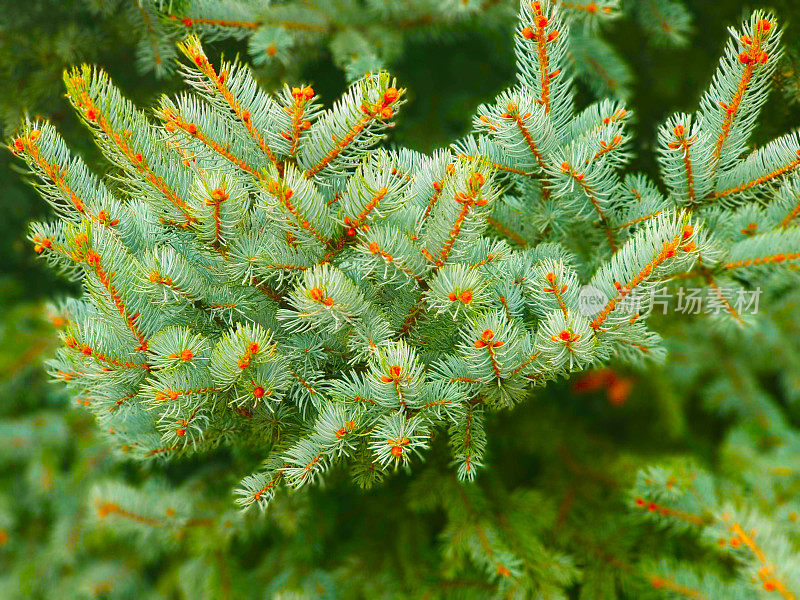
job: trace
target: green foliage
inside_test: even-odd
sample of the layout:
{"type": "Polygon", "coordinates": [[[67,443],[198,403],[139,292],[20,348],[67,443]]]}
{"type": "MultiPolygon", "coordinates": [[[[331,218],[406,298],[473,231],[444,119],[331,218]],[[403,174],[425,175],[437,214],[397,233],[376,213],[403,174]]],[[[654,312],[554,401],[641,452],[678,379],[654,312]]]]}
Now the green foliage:
{"type": "MultiPolygon", "coordinates": [[[[102,71],[85,67],[66,74],[67,94],[113,167],[105,178],[95,176],[42,120],[28,121],[10,147],[26,161],[59,219],[30,228],[36,253],[84,286],[84,296],[53,308],[65,344],[49,367],[99,423],[106,444],[154,469],[176,469],[168,484],[131,466],[144,483],[79,481],[67,496],[88,498],[87,526],[97,540],[72,552],[54,536],[54,559],[31,596],[47,596],[45,582],[66,580],[65,595],[232,597],[263,596],[263,581],[272,581],[268,595],[599,598],[792,597],[797,588],[796,490],[797,300],[797,136],[791,133],[744,157],[779,54],[780,32],[772,15],[755,13],[736,34],[696,115],[676,114],[659,131],[658,156],[667,195],[645,175],[622,172],[631,160],[630,111],[614,99],[597,102],[576,114],[569,47],[579,47],[559,4],[523,4],[515,37],[519,82],[477,110],[474,134],[428,156],[405,148],[378,148],[406,93],[382,70],[365,75],[327,112],[309,86],[288,87],[271,97],[261,91],[248,69],[236,62],[213,66],[195,37],[180,46],[190,63],[181,70],[194,93],[162,100],[153,118],[126,100],[102,71]],[[567,393],[559,378],[611,362],[617,371],[593,370],[580,381],[618,404],[626,400],[633,375],[619,375],[622,364],[649,369],[636,379],[664,417],[665,427],[629,413],[624,445],[603,424],[606,416],[567,393]],[[711,317],[649,314],[630,300],[672,280],[703,285],[716,307],[711,317]],[[697,397],[732,421],[714,461],[692,441],[692,426],[681,404],[697,397]],[[739,301],[756,289],[764,314],[744,315],[739,301]],[[231,511],[230,489],[241,508],[270,505],[267,517],[231,511]],[[141,555],[95,558],[129,540],[141,555]],[[708,464],[673,455],[676,439],[708,464]],[[582,281],[603,301],[587,312],[582,281]],[[745,342],[765,349],[757,361],[741,355],[745,342]],[[288,492],[322,480],[333,489],[288,492]],[[345,475],[363,487],[376,489],[356,496],[345,475]],[[765,385],[760,379],[775,373],[779,363],[780,383],[765,385]]],[[[18,558],[25,522],[7,499],[3,520],[15,540],[9,551],[18,558]]],[[[65,427],[55,422],[40,438],[66,448],[65,427]]],[[[69,530],[69,515],[49,507],[55,533],[69,530]]],[[[27,578],[23,568],[3,581],[9,590],[27,578]]],[[[36,434],[25,422],[6,428],[36,434]]],[[[9,454],[12,464],[34,457],[9,454]]]]}

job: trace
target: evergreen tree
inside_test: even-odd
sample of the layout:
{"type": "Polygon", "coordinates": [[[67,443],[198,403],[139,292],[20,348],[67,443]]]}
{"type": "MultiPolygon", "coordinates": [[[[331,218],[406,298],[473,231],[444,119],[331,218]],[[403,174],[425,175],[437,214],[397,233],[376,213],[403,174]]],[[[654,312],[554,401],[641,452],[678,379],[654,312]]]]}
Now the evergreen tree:
{"type": "MultiPolygon", "coordinates": [[[[800,586],[796,542],[796,415],[759,389],[758,366],[740,359],[717,370],[703,360],[708,345],[754,343],[779,350],[786,395],[796,394],[797,363],[797,304],[799,140],[794,132],[750,153],[748,145],[779,57],[781,32],[773,16],[756,11],[734,35],[697,113],[673,115],[659,130],[658,155],[666,195],[644,175],[620,173],[630,160],[629,110],[617,100],[602,100],[576,113],[565,7],[546,1],[523,2],[515,35],[519,82],[477,111],[474,134],[430,155],[379,145],[404,100],[404,90],[383,70],[364,75],[327,111],[309,85],[285,88],[272,97],[260,90],[248,69],[236,61],[213,66],[194,36],[180,46],[188,61],[181,69],[193,92],[162,100],[153,120],[122,97],[103,72],[86,66],[66,73],[67,95],[116,169],[104,180],[92,174],[45,121],[28,121],[10,146],[28,164],[59,219],[30,229],[35,252],[84,286],[85,296],[53,307],[64,345],[49,367],[94,415],[108,443],[123,456],[150,461],[188,457],[193,475],[180,486],[101,484],[90,495],[95,518],[137,538],[139,547],[176,556],[175,543],[191,547],[196,558],[162,574],[188,596],[243,597],[262,576],[305,595],[462,594],[558,598],[574,592],[582,597],[793,598],[800,586]],[[671,280],[697,283],[713,302],[710,318],[663,316],[665,336],[683,331],[688,372],[669,367],[664,377],[681,377],[688,388],[709,369],[717,375],[707,399],[738,419],[724,447],[726,468],[715,473],[682,456],[645,468],[652,457],[599,448],[577,420],[567,436],[543,433],[575,418],[574,410],[530,397],[530,387],[559,388],[562,376],[604,364],[641,366],[664,359],[664,345],[637,301],[671,280]],[[385,519],[401,541],[418,542],[427,572],[380,564],[377,581],[367,582],[357,567],[376,563],[360,547],[354,565],[313,570],[244,562],[242,545],[263,535],[264,522],[248,511],[228,515],[192,498],[198,487],[220,508],[228,498],[215,482],[262,460],[235,488],[240,507],[266,506],[280,492],[288,506],[305,498],[280,491],[347,473],[367,488],[403,467],[410,509],[444,511],[443,555],[400,515],[360,503],[364,525],[385,519]],[[504,486],[485,467],[487,450],[507,438],[542,463],[540,477],[564,496],[504,486]],[[535,414],[488,436],[491,421],[521,402],[540,404],[535,414]],[[641,469],[631,490],[608,497],[633,467],[641,469]],[[761,291],[762,315],[748,315],[743,301],[761,291]],[[441,465],[440,435],[446,432],[452,466],[441,465]],[[575,459],[606,458],[598,472],[575,459]],[[237,560],[225,566],[211,545],[237,560]],[[434,445],[430,465],[419,464],[434,445]]],[[[625,377],[610,370],[589,372],[579,383],[625,400],[625,377]]],[[[143,581],[133,575],[124,586],[92,588],[91,593],[141,597],[143,581]]],[[[272,548],[276,556],[303,556],[301,547],[272,548]]]]}

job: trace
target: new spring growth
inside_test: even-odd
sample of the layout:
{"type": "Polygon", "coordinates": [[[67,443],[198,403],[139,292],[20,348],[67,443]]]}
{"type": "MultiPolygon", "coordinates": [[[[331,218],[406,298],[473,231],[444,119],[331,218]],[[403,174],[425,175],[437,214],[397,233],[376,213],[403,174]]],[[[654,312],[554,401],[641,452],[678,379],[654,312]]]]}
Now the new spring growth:
{"type": "Polygon", "coordinates": [[[371,107],[364,103],[361,106],[361,110],[368,115],[376,115],[385,120],[391,118],[394,114],[394,110],[391,105],[399,99],[401,92],[393,87],[387,88],[382,97],[376,104],[371,107]]]}
{"type": "Polygon", "coordinates": [[[259,349],[259,344],[254,342],[249,344],[245,353],[238,361],[238,366],[241,370],[247,368],[250,364],[252,356],[258,353],[259,349]]]}
{"type": "Polygon", "coordinates": [[[503,341],[493,341],[495,334],[494,330],[487,329],[482,332],[481,338],[475,341],[474,344],[476,348],[485,348],[483,347],[493,348],[503,346],[505,342],[503,341]]]}

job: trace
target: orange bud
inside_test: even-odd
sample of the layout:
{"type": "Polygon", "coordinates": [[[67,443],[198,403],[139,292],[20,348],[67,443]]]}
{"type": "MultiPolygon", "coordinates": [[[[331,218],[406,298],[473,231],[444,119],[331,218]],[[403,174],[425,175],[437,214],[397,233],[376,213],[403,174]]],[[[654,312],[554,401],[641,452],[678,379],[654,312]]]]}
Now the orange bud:
{"type": "Polygon", "coordinates": [[[177,436],[182,437],[184,436],[186,432],[185,430],[186,429],[180,428],[176,430],[176,434],[177,436]]]}
{"type": "Polygon", "coordinates": [[[769,32],[771,28],[771,24],[769,20],[765,19],[760,19],[756,24],[756,29],[758,32],[765,33],[769,32]]]}
{"type": "Polygon", "coordinates": [[[534,33],[532,29],[528,27],[526,27],[522,29],[521,33],[524,38],[529,40],[533,38],[534,37],[534,33]]]}
{"type": "Polygon", "coordinates": [[[747,64],[751,61],[750,56],[747,52],[741,52],[738,57],[738,60],[743,64],[747,64]]]}
{"type": "Polygon", "coordinates": [[[274,43],[269,45],[266,49],[267,54],[270,56],[275,56],[277,49],[276,45],[274,43]]]}
{"type": "Polygon", "coordinates": [[[448,294],[448,298],[451,302],[457,300],[457,296],[455,292],[451,292],[448,294]]]}
{"type": "Polygon", "coordinates": [[[547,37],[547,41],[550,42],[554,41],[559,36],[559,32],[556,30],[554,30],[549,33],[547,37]]]}
{"type": "Polygon", "coordinates": [[[403,452],[403,448],[400,446],[395,445],[391,449],[390,451],[393,457],[399,457],[403,452]]]}
{"type": "Polygon", "coordinates": [[[460,296],[461,301],[466,304],[466,303],[470,303],[473,297],[473,295],[472,290],[463,290],[460,296]]]}
{"type": "Polygon", "coordinates": [[[251,116],[251,114],[249,110],[244,110],[242,113],[242,119],[246,122],[250,120],[251,116]]]}
{"type": "Polygon", "coordinates": [[[193,356],[193,353],[188,349],[183,349],[180,355],[180,358],[184,361],[188,361],[192,360],[193,356]]]}
{"type": "Polygon", "coordinates": [[[380,111],[381,117],[384,119],[388,119],[392,117],[393,115],[393,110],[392,108],[387,106],[380,111]]]}
{"type": "Polygon", "coordinates": [[[399,98],[399,93],[397,89],[392,86],[385,91],[384,96],[384,103],[391,104],[399,98]]]}
{"type": "Polygon", "coordinates": [[[549,21],[546,16],[540,15],[537,18],[536,23],[537,27],[542,28],[546,26],[549,22],[549,21]]]}
{"type": "Polygon", "coordinates": [[[40,137],[41,133],[42,132],[38,129],[33,129],[30,133],[29,137],[31,141],[35,141],[40,137]]]}
{"type": "Polygon", "coordinates": [[[375,254],[379,252],[379,245],[375,242],[374,241],[369,243],[368,247],[369,251],[373,254],[375,254]]]}
{"type": "Polygon", "coordinates": [[[265,392],[264,388],[259,386],[253,390],[253,396],[257,398],[261,398],[264,396],[265,392]]]}

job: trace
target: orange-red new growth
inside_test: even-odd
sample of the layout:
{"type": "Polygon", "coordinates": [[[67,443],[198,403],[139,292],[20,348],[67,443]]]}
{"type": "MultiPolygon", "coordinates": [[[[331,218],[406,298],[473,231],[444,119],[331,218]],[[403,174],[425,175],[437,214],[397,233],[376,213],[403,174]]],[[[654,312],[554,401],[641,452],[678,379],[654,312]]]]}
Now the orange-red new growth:
{"type": "Polygon", "coordinates": [[[257,398],[261,398],[264,396],[265,392],[264,388],[260,386],[257,386],[253,391],[253,396],[257,398]]]}
{"type": "Polygon", "coordinates": [[[498,347],[504,345],[504,341],[491,341],[494,339],[495,333],[492,329],[487,329],[482,332],[481,338],[475,341],[474,344],[476,348],[482,348],[487,347],[491,348],[498,347]]]}
{"type": "Polygon", "coordinates": [[[397,89],[392,86],[385,91],[384,96],[384,102],[387,104],[391,104],[399,98],[399,93],[397,89]]]}
{"type": "Polygon", "coordinates": [[[310,289],[308,293],[312,300],[319,302],[329,307],[333,305],[335,302],[332,297],[326,296],[324,292],[319,288],[315,287],[310,289]]]}
{"type": "Polygon", "coordinates": [[[388,443],[393,445],[390,451],[391,454],[396,458],[402,455],[405,446],[409,444],[410,440],[405,437],[403,437],[396,440],[390,439],[389,438],[388,443]]]}
{"type": "Polygon", "coordinates": [[[213,200],[219,201],[223,201],[229,199],[229,195],[221,188],[217,188],[212,191],[211,195],[213,200]]]}
{"type": "Polygon", "coordinates": [[[391,382],[396,380],[400,378],[402,371],[401,367],[398,365],[392,365],[389,369],[389,375],[381,376],[381,381],[385,383],[391,382]]]}

